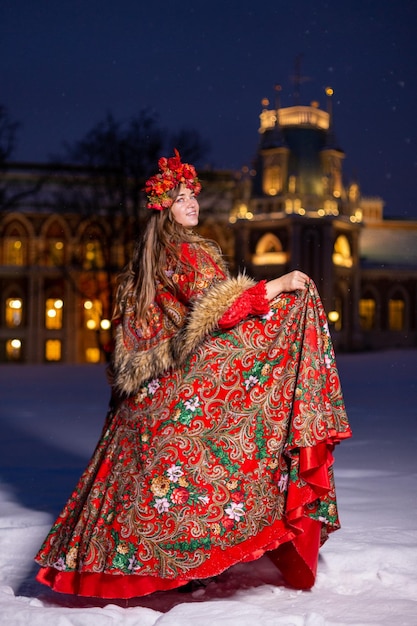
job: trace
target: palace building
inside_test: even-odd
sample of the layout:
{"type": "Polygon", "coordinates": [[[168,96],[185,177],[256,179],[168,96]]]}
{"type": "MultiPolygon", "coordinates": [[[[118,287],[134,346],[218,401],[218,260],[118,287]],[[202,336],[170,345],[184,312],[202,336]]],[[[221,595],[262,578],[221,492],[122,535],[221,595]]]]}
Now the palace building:
{"type": "MultiPolygon", "coordinates": [[[[417,221],[384,220],[382,199],[362,197],[356,181],[346,182],[343,175],[344,154],[334,132],[329,89],[325,111],[315,101],[308,106],[272,107],[265,101],[260,115],[259,144],[253,167],[241,172],[202,172],[201,217],[200,232],[218,241],[234,272],[244,269],[255,278],[272,278],[298,267],[309,274],[317,284],[327,313],[336,348],[344,351],[417,346],[417,221]]],[[[33,363],[97,363],[106,359],[105,347],[111,339],[110,324],[115,278],[128,259],[144,210],[130,199],[117,203],[102,174],[89,172],[83,168],[10,163],[0,174],[0,362],[33,363]]]]}
{"type": "Polygon", "coordinates": [[[329,320],[336,347],[342,350],[350,350],[417,346],[417,221],[396,221],[383,219],[383,201],[379,198],[362,198],[357,182],[344,183],[343,168],[344,153],[335,135],[332,117],[332,89],[327,89],[327,110],[321,110],[315,101],[309,106],[269,107],[269,102],[264,100],[260,120],[260,140],[253,171],[248,171],[240,182],[240,196],[233,207],[230,219],[234,228],[236,267],[245,268],[256,278],[270,278],[294,269],[301,269],[311,276],[318,286],[329,320]]]}

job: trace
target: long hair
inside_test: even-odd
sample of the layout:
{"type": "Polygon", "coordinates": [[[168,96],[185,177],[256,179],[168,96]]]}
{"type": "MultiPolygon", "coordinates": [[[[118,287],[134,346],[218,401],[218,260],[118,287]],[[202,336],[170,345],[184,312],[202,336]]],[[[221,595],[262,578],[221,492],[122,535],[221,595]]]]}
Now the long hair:
{"type": "MultiPolygon", "coordinates": [[[[132,258],[119,277],[115,301],[114,319],[121,316],[128,300],[135,306],[137,320],[146,325],[149,308],[155,297],[157,282],[175,289],[175,286],[170,276],[166,274],[168,256],[171,262],[175,263],[179,260],[182,242],[198,243],[210,251],[217,261],[221,263],[221,251],[216,243],[203,238],[198,234],[176,222],[170,208],[159,211],[151,210],[145,227],[134,249],[132,258]]],[[[178,188],[171,193],[174,200],[178,194],[178,188]]]]}

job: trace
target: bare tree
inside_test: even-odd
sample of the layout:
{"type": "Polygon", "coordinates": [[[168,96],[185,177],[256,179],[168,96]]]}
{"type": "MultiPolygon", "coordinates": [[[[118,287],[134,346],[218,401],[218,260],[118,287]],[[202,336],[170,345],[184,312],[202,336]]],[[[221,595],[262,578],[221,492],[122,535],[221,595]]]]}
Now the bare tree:
{"type": "MultiPolygon", "coordinates": [[[[82,139],[66,146],[66,151],[61,160],[79,167],[80,175],[74,175],[74,171],[69,170],[65,183],[57,193],[56,202],[60,205],[70,207],[72,211],[93,220],[98,217],[105,223],[100,244],[103,262],[101,267],[90,267],[89,296],[107,302],[111,311],[113,294],[112,281],[120,266],[126,263],[130,257],[131,245],[137,235],[142,223],[144,200],[143,188],[146,180],[155,170],[158,157],[177,146],[185,159],[195,161],[203,157],[208,147],[196,131],[183,130],[176,134],[170,134],[161,128],[155,115],[144,109],[127,123],[122,123],[109,114],[92,128],[82,139]],[[108,276],[103,284],[103,273],[108,276]],[[122,250],[123,258],[119,257],[122,250]]],[[[83,258],[74,259],[73,267],[81,269],[83,258]]]]}
{"type": "Polygon", "coordinates": [[[30,196],[34,196],[42,187],[46,180],[46,175],[38,176],[34,183],[32,179],[23,184],[21,180],[16,185],[10,172],[15,166],[11,161],[17,145],[17,132],[20,126],[18,122],[12,120],[6,107],[0,104],[0,212],[6,212],[18,208],[23,200],[27,200],[30,196]]]}

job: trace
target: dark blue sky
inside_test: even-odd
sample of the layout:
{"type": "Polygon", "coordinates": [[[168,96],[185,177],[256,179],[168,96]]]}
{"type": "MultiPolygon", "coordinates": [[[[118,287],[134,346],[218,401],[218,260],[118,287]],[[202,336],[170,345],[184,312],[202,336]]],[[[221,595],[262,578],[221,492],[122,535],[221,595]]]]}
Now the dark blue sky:
{"type": "Polygon", "coordinates": [[[316,100],[325,108],[324,88],[329,84],[334,90],[333,106],[336,134],[345,153],[345,179],[358,178],[364,195],[379,195],[386,201],[386,215],[417,218],[417,3],[413,0],[353,0],[346,2],[264,0],[260,2],[241,0],[174,1],[167,0],[0,0],[0,103],[7,107],[12,118],[22,123],[15,159],[45,161],[50,155],[62,152],[63,142],[78,140],[110,111],[119,121],[127,120],[147,106],[158,114],[160,125],[174,131],[184,127],[198,130],[212,144],[208,160],[215,167],[235,169],[250,163],[256,149],[262,97],[273,99],[275,83],[282,84],[281,106],[294,105],[293,76],[296,56],[302,55],[301,105],[316,100]]]}

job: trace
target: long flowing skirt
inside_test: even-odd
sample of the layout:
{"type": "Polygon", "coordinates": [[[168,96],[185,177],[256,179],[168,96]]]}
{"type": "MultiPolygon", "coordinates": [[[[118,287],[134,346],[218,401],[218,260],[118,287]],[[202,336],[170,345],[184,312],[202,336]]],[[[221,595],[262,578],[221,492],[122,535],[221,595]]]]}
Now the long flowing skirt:
{"type": "Polygon", "coordinates": [[[268,315],[248,318],[229,331],[213,332],[183,366],[145,383],[137,394],[120,402],[109,411],[100,441],[85,471],[35,559],[42,566],[37,579],[60,592],[109,598],[129,598],[183,585],[191,580],[215,576],[237,562],[254,560],[267,553],[281,570],[288,583],[298,588],[310,588],[314,582],[320,545],[339,525],[332,467],[334,445],[350,435],[326,317],[314,284],[307,291],[282,295],[273,301],[268,315]]]}

